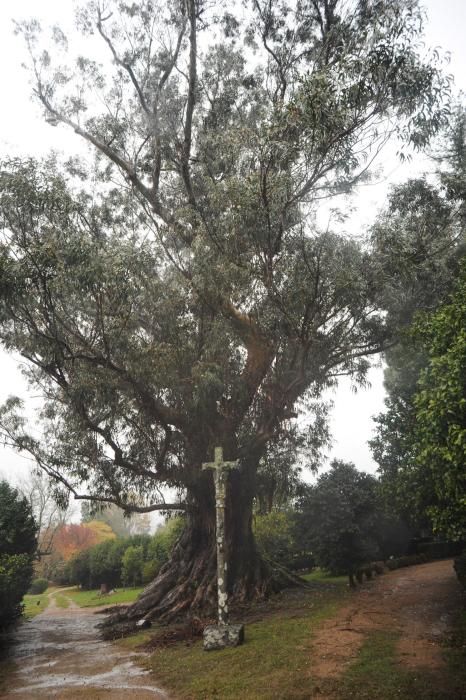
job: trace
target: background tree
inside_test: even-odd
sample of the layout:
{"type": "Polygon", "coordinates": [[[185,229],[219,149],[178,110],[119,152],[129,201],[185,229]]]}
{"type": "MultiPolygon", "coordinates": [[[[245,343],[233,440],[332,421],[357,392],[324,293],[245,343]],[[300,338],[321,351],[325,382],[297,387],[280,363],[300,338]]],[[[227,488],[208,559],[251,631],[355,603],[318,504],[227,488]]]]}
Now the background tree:
{"type": "Polygon", "coordinates": [[[380,557],[380,550],[377,535],[379,528],[381,510],[378,502],[378,484],[375,478],[357,470],[354,464],[333,459],[330,471],[320,476],[315,485],[306,487],[298,502],[299,514],[299,527],[318,565],[334,574],[348,574],[351,585],[354,585],[354,575],[358,567],[380,557]]]}
{"type": "Polygon", "coordinates": [[[446,302],[457,281],[465,251],[465,230],[466,116],[463,108],[459,107],[439,146],[437,159],[439,166],[435,182],[428,184],[425,179],[412,181],[394,191],[387,212],[380,217],[374,229],[374,236],[385,260],[385,267],[399,267],[399,275],[393,275],[386,294],[393,300],[388,306],[393,317],[403,315],[408,323],[406,331],[400,335],[396,345],[386,352],[385,387],[387,391],[386,411],[375,418],[376,426],[375,436],[370,443],[374,457],[379,466],[382,486],[388,502],[407,519],[419,527],[430,528],[433,522],[426,516],[436,490],[426,471],[421,471],[416,463],[416,431],[419,418],[416,403],[420,378],[430,363],[428,344],[424,343],[419,329],[426,320],[415,331],[412,325],[415,309],[422,309],[429,314],[446,302]],[[406,303],[414,288],[417,299],[414,307],[406,303]],[[419,244],[421,236],[424,241],[424,250],[421,256],[419,244]],[[415,266],[404,265],[411,259],[415,260],[415,266]]]}
{"type": "Polygon", "coordinates": [[[77,584],[85,588],[99,588],[103,582],[110,587],[122,586],[125,553],[129,547],[135,550],[142,551],[142,562],[135,567],[135,578],[131,578],[131,568],[127,562],[125,570],[125,581],[146,583],[153,579],[170,557],[174,545],[184,528],[184,518],[172,518],[159,528],[153,536],[143,535],[134,535],[130,537],[107,540],[73,556],[66,567],[64,583],[77,584]]]}
{"type": "Polygon", "coordinates": [[[466,452],[466,264],[463,262],[463,269],[450,302],[440,308],[433,314],[422,317],[415,326],[415,332],[421,339],[428,357],[427,366],[421,371],[414,400],[416,423],[413,433],[413,459],[407,468],[413,471],[418,483],[423,484],[423,492],[430,494],[422,499],[435,531],[442,533],[452,539],[461,541],[466,535],[466,476],[464,467],[466,452]]]}
{"type": "Polygon", "coordinates": [[[1,253],[1,339],[29,362],[28,378],[46,394],[44,441],[31,438],[13,399],[4,408],[1,421],[9,440],[32,453],[40,465],[77,497],[117,505],[128,511],[187,509],[187,525],[171,559],[128,614],[169,617],[215,601],[214,497],[211,476],[200,469],[220,444],[227,459],[240,458],[241,469],[230,478],[227,513],[230,587],[237,600],[268,593],[273,583],[255,548],[251,525],[259,464],[270,442],[307,410],[308,404],[344,373],[363,379],[370,356],[384,347],[389,333],[377,291],[377,276],[368,247],[315,226],[314,212],[320,200],[351,189],[362,178],[389,137],[396,134],[405,146],[423,147],[449,112],[443,103],[449,84],[419,43],[422,15],[415,0],[279,2],[253,0],[249,12],[223,12],[223,6],[191,0],[167,4],[148,0],[138,3],[92,2],[78,12],[78,30],[87,37],[88,55],[75,58],[64,34],[55,27],[44,49],[37,21],[20,26],[30,51],[35,93],[50,123],[69,127],[95,148],[98,158],[94,175],[78,164],[4,163],[0,177],[0,208],[6,238],[1,253]],[[97,38],[108,52],[110,63],[104,69],[90,54],[97,38]],[[175,487],[183,501],[162,503],[160,485],[175,487]],[[74,177],[72,193],[65,180],[74,177]]]}
{"type": "Polygon", "coordinates": [[[20,615],[22,610],[21,602],[31,583],[33,571],[33,561],[37,546],[37,527],[32,514],[31,508],[26,499],[5,481],[0,481],[0,628],[5,627],[20,615]]]}
{"type": "Polygon", "coordinates": [[[131,546],[127,548],[122,558],[122,579],[124,585],[135,586],[142,584],[144,558],[143,547],[140,545],[138,546],[131,546]]]}
{"type": "Polygon", "coordinates": [[[54,543],[54,549],[62,556],[65,561],[68,560],[78,552],[83,551],[100,542],[110,539],[115,539],[115,534],[106,523],[96,521],[92,521],[83,525],[72,523],[61,527],[56,535],[54,543]]]}
{"type": "Polygon", "coordinates": [[[21,481],[19,488],[20,492],[28,501],[38,528],[38,548],[37,553],[39,557],[51,554],[53,546],[53,540],[57,530],[66,523],[70,516],[70,510],[69,503],[59,503],[55,497],[57,486],[41,471],[31,471],[27,478],[21,481]]]}

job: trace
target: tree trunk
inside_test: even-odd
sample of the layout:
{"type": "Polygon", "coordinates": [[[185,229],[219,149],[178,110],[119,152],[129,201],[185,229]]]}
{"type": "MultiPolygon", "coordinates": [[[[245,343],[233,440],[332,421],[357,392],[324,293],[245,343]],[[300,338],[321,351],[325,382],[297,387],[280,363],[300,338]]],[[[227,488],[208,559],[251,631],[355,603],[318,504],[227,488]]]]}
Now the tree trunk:
{"type": "MultiPolygon", "coordinates": [[[[204,471],[190,500],[195,505],[187,518],[187,525],[173,550],[171,559],[162,568],[154,581],[149,584],[136,602],[121,615],[116,615],[109,621],[145,619],[152,620],[170,621],[182,615],[212,617],[216,616],[217,602],[215,520],[215,503],[212,474],[204,471]]],[[[261,558],[256,549],[252,529],[253,492],[251,479],[242,474],[232,472],[229,477],[226,510],[226,553],[228,564],[228,592],[232,603],[265,597],[274,588],[271,569],[261,558]]]]}

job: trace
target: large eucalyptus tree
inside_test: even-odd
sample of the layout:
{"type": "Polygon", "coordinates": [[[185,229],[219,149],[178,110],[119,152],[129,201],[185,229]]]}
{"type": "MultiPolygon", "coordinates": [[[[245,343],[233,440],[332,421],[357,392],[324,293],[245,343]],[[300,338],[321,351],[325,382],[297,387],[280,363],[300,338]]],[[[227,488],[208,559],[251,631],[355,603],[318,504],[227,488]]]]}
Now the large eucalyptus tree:
{"type": "Polygon", "coordinates": [[[422,148],[444,120],[448,82],[419,43],[422,19],[416,0],[255,0],[235,6],[204,0],[92,2],[77,13],[77,26],[87,55],[76,54],[76,40],[55,27],[46,38],[35,21],[20,26],[30,51],[35,95],[50,123],[71,128],[98,153],[93,179],[75,161],[57,175],[57,164],[4,163],[1,175],[1,212],[5,234],[1,255],[1,337],[6,346],[20,352],[27,361],[30,379],[45,395],[43,440],[29,435],[13,400],[3,409],[3,430],[18,446],[31,451],[44,469],[78,496],[116,504],[128,510],[185,509],[188,524],[169,562],[129,614],[175,615],[215,600],[214,498],[211,475],[201,470],[201,463],[212,459],[214,445],[222,445],[226,459],[240,459],[241,469],[230,478],[228,515],[230,584],[237,599],[265,594],[273,583],[254,547],[251,523],[257,468],[269,445],[285,430],[291,433],[321,391],[343,373],[363,378],[370,355],[381,351],[389,334],[378,300],[378,279],[368,247],[330,231],[319,232],[314,215],[320,200],[351,190],[366,174],[387,139],[397,135],[404,147],[422,148]],[[163,485],[177,488],[181,499],[165,505],[159,493],[163,485]]]}

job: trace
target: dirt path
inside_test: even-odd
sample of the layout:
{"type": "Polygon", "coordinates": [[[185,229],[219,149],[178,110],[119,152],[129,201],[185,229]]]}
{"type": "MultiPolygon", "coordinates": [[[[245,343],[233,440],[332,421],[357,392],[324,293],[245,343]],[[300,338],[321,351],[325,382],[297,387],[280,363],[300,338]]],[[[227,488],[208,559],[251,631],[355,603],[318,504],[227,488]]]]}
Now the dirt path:
{"type": "Polygon", "coordinates": [[[114,700],[127,700],[129,694],[138,700],[167,700],[167,694],[155,685],[149,672],[137,665],[137,661],[142,655],[120,650],[113,644],[101,641],[96,626],[103,618],[91,608],[80,608],[71,600],[68,608],[58,608],[53,593],[49,595],[50,604],[43,613],[24,623],[14,632],[9,658],[13,663],[12,671],[8,675],[6,691],[0,695],[1,700],[29,700],[33,698],[57,698],[61,700],[86,699],[99,700],[107,698],[114,700]]]}
{"type": "Polygon", "coordinates": [[[319,630],[314,639],[312,651],[312,673],[315,678],[322,680],[338,678],[356,657],[361,646],[369,633],[380,630],[385,630],[400,633],[400,640],[397,648],[398,662],[408,668],[418,668],[441,669],[444,665],[440,643],[442,638],[448,630],[452,613],[460,607],[461,590],[453,570],[452,561],[440,561],[390,572],[363,586],[352,598],[350,603],[342,609],[319,630]]]}

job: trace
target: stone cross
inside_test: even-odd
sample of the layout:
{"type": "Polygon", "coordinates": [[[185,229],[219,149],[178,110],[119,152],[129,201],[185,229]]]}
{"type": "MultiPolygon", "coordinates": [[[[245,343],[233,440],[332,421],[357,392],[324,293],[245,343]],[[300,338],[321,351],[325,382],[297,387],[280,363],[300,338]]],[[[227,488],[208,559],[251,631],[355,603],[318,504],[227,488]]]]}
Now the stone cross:
{"type": "Polygon", "coordinates": [[[218,605],[218,625],[228,625],[227,575],[227,562],[225,556],[225,515],[226,485],[228,469],[238,468],[238,461],[223,461],[223,447],[216,447],[215,450],[214,462],[209,462],[202,465],[203,470],[212,469],[214,474],[215,493],[216,503],[216,529],[217,563],[218,605]]]}
{"type": "Polygon", "coordinates": [[[217,565],[218,607],[218,626],[207,626],[204,631],[204,649],[209,650],[222,648],[226,646],[235,646],[243,642],[244,636],[244,629],[242,625],[228,625],[227,563],[225,553],[225,509],[227,476],[230,469],[238,468],[238,461],[223,461],[223,447],[215,447],[214,462],[204,463],[201,469],[212,469],[214,476],[216,507],[216,531],[217,565]]]}

